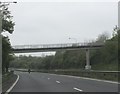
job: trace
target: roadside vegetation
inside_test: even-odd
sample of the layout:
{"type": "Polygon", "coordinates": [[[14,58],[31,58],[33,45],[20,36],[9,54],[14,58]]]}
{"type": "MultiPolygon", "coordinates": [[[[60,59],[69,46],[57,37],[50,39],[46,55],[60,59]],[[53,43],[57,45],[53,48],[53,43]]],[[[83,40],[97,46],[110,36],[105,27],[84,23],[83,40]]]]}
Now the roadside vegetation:
{"type": "Polygon", "coordinates": [[[120,30],[115,32],[114,33],[112,37],[113,38],[108,38],[107,34],[106,33],[99,35],[95,42],[103,42],[105,43],[104,47],[103,47],[99,49],[91,49],[90,52],[90,60],[92,68],[90,71],[86,70],[85,69],[86,60],[85,49],[75,50],[74,51],[66,50],[57,51],[55,55],[48,56],[42,57],[24,56],[18,56],[20,57],[14,56],[14,61],[11,61],[10,66],[12,68],[18,68],[15,70],[26,72],[26,70],[21,70],[24,69],[31,69],[34,73],[34,71],[37,72],[51,73],[60,74],[71,75],[76,76],[93,78],[109,80],[116,81],[118,81],[118,64],[119,66],[118,57],[118,51],[120,51],[118,40],[120,32],[120,30]]]}
{"type": "MultiPolygon", "coordinates": [[[[48,56],[44,57],[23,56],[20,56],[18,57],[13,54],[11,50],[11,44],[8,36],[4,36],[3,32],[7,32],[11,34],[12,34],[14,30],[14,26],[15,24],[12,20],[13,17],[12,17],[8,7],[10,5],[8,4],[4,4],[0,3],[0,10],[2,10],[4,6],[5,10],[3,13],[2,24],[2,35],[1,33],[2,39],[2,71],[3,75],[8,74],[9,74],[8,68],[17,68],[26,69],[31,68],[29,69],[44,70],[65,70],[73,70],[75,71],[80,70],[84,70],[86,62],[86,58],[85,51],[84,49],[76,50],[72,51],[68,50],[64,51],[66,50],[57,51],[55,55],[48,56]]],[[[120,57],[118,57],[118,52],[120,52],[120,48],[118,40],[120,39],[120,30],[115,30],[113,33],[113,35],[110,39],[106,33],[100,34],[96,40],[95,43],[104,42],[105,44],[105,46],[99,49],[90,50],[90,60],[92,68],[92,70],[99,70],[104,71],[102,70],[111,71],[118,71],[118,66],[120,63],[118,62],[120,59],[120,57]]],[[[4,80],[4,77],[3,78],[4,80]]]]}
{"type": "Polygon", "coordinates": [[[4,74],[3,73],[2,86],[2,92],[6,92],[13,84],[16,80],[17,79],[17,75],[13,75],[15,74],[12,72],[8,72],[4,74]]]}
{"type": "Polygon", "coordinates": [[[10,40],[9,42],[9,37],[4,35],[3,33],[6,32],[10,33],[11,34],[12,34],[14,30],[14,25],[16,24],[12,21],[12,17],[10,11],[8,9],[9,4],[4,4],[0,3],[0,9],[3,13],[2,19],[2,34],[1,32],[2,40],[2,72],[3,74],[7,72],[8,72],[9,65],[10,61],[14,58],[12,57],[13,55],[12,54],[10,40]],[[4,12],[3,10],[4,7],[4,12]]]}
{"type": "MultiPolygon", "coordinates": [[[[86,62],[86,60],[85,49],[79,49],[81,50],[76,50],[72,51],[68,50],[64,51],[66,50],[57,51],[55,55],[48,56],[44,57],[40,57],[26,56],[22,56],[22,55],[18,57],[16,56],[14,56],[14,60],[10,63],[10,67],[15,68],[27,68],[42,70],[57,70],[62,69],[67,70],[71,69],[76,70],[84,70],[86,62]]],[[[118,71],[118,51],[120,51],[120,47],[118,50],[118,35],[120,31],[115,31],[112,37],[113,38],[108,38],[108,35],[105,33],[99,35],[95,42],[104,42],[105,44],[105,46],[99,49],[91,49],[90,52],[90,60],[92,68],[92,70],[111,71],[118,71]]]]}
{"type": "Polygon", "coordinates": [[[9,72],[9,69],[8,71],[10,61],[13,60],[13,54],[11,50],[11,44],[8,36],[4,35],[5,32],[7,32],[11,34],[12,34],[14,30],[14,26],[15,24],[12,20],[13,16],[12,18],[11,13],[8,8],[9,4],[5,3],[7,4],[4,4],[0,2],[0,13],[3,14],[2,17],[2,31],[0,35],[1,38],[2,36],[2,91],[5,92],[8,88],[9,90],[9,88],[13,83],[16,79],[17,77],[13,72],[9,72]]]}

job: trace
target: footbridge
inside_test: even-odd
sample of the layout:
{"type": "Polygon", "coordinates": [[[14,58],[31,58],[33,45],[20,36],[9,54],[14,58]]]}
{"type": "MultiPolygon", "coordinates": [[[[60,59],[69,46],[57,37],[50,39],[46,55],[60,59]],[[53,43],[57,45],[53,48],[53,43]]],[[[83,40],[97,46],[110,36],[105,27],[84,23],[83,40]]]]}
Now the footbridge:
{"type": "Polygon", "coordinates": [[[96,49],[100,48],[104,46],[104,43],[66,43],[62,44],[44,44],[30,45],[18,45],[12,46],[12,51],[15,53],[25,53],[40,52],[48,52],[52,51],[65,50],[72,50],[85,49],[86,51],[86,64],[85,68],[88,69],[92,68],[91,67],[90,65],[89,54],[89,50],[92,49],[96,49]]]}
{"type": "Polygon", "coordinates": [[[105,43],[67,43],[63,44],[44,44],[30,45],[18,45],[12,46],[12,51],[15,53],[25,53],[38,52],[42,52],[55,51],[64,49],[65,50],[69,50],[84,49],[94,49],[99,48],[105,45],[103,44],[105,43]]]}

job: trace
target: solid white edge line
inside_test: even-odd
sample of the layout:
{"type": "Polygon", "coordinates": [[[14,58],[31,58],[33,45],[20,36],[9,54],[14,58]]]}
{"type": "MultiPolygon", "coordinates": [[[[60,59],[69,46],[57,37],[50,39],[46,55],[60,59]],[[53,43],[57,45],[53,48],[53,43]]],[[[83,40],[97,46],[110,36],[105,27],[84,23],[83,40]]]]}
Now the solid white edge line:
{"type": "Polygon", "coordinates": [[[52,75],[63,76],[67,77],[78,78],[89,80],[99,81],[104,82],[115,84],[120,84],[119,82],[111,81],[107,80],[103,80],[91,78],[83,77],[72,76],[68,75],[63,75],[53,74],[49,74],[52,75]]]}
{"type": "Polygon", "coordinates": [[[14,87],[17,83],[19,79],[19,75],[17,75],[17,79],[16,80],[13,84],[6,92],[7,93],[9,93],[14,87]]]}
{"type": "Polygon", "coordinates": [[[74,89],[81,92],[82,91],[84,91],[78,88],[74,87],[73,89],[74,89]]]}
{"type": "Polygon", "coordinates": [[[58,83],[60,83],[60,81],[55,81],[58,83]]]}

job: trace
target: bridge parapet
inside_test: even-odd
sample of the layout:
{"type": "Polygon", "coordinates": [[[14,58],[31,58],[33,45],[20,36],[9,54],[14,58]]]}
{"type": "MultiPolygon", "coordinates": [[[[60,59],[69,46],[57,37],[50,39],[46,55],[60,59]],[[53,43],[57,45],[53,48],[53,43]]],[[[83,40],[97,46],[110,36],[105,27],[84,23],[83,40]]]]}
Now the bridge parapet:
{"type": "Polygon", "coordinates": [[[75,48],[74,47],[89,46],[89,47],[96,46],[102,46],[105,44],[103,43],[66,43],[62,44],[44,44],[30,45],[16,45],[11,47],[14,49],[31,49],[35,48],[33,49],[38,48],[60,48],[71,47],[75,48]]]}

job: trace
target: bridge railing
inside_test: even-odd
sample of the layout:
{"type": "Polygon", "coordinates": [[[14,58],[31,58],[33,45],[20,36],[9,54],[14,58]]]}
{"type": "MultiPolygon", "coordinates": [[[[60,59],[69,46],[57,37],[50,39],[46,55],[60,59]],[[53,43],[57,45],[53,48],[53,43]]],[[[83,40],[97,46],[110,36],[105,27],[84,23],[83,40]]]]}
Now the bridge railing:
{"type": "Polygon", "coordinates": [[[66,43],[64,44],[47,44],[33,45],[16,45],[11,47],[14,49],[26,49],[39,48],[57,48],[62,47],[60,48],[69,47],[73,47],[86,46],[96,46],[103,45],[103,43],[66,43]]]}

